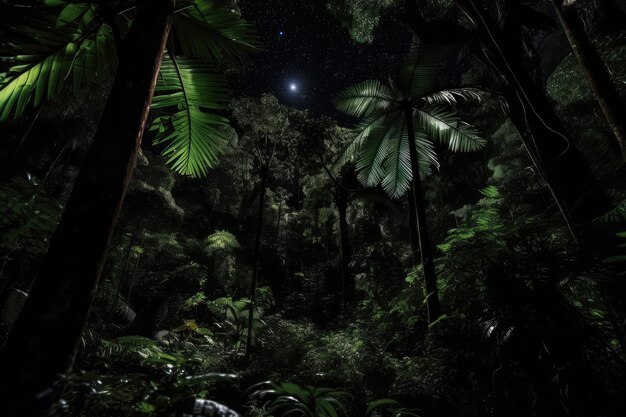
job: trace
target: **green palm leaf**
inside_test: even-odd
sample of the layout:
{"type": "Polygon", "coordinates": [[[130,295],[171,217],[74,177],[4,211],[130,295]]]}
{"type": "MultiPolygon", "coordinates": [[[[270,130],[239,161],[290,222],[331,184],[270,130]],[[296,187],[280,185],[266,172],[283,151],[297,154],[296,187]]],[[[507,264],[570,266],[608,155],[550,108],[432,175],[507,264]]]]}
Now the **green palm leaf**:
{"type": "Polygon", "coordinates": [[[168,144],[162,153],[174,170],[184,175],[199,177],[206,175],[209,168],[215,166],[228,141],[228,136],[224,127],[229,124],[227,119],[213,111],[226,109],[229,101],[226,83],[223,77],[215,73],[214,67],[204,61],[190,58],[174,58],[167,54],[163,61],[160,74],[152,104],[152,109],[175,108],[174,112],[159,116],[154,121],[150,129],[159,131],[154,141],[155,144],[168,144]]]}
{"type": "Polygon", "coordinates": [[[27,25],[17,24],[7,29],[7,47],[0,52],[0,58],[13,64],[4,72],[0,74],[0,122],[19,117],[29,104],[37,106],[45,99],[50,99],[60,90],[68,77],[72,76],[75,89],[106,74],[115,64],[115,48],[110,27],[97,20],[91,6],[84,4],[79,15],[56,15],[35,10],[27,25]]]}
{"type": "MultiPolygon", "coordinates": [[[[409,188],[414,174],[410,159],[408,132],[407,128],[403,128],[401,135],[399,134],[394,141],[389,141],[389,148],[387,151],[387,157],[384,163],[385,177],[382,182],[383,188],[388,195],[394,198],[401,197],[409,188]]],[[[418,171],[420,175],[429,175],[434,167],[439,168],[439,163],[435,152],[434,145],[428,138],[424,132],[415,131],[415,143],[418,156],[418,171]]]]}
{"type": "Polygon", "coordinates": [[[382,188],[392,197],[399,197],[405,193],[409,188],[412,176],[412,171],[409,148],[408,130],[406,128],[404,119],[400,123],[399,131],[393,133],[396,135],[395,140],[389,142],[387,153],[387,157],[384,164],[386,174],[382,180],[382,188]]]}
{"type": "Polygon", "coordinates": [[[456,152],[469,152],[479,150],[485,146],[486,140],[480,137],[476,129],[472,126],[462,121],[453,113],[440,106],[427,106],[417,110],[415,118],[417,123],[431,139],[436,140],[448,145],[451,151],[456,152]]]}
{"type": "Polygon", "coordinates": [[[354,138],[350,141],[340,150],[337,158],[332,167],[333,170],[337,170],[347,163],[351,161],[356,157],[364,142],[366,140],[373,130],[377,128],[383,119],[393,112],[393,108],[386,111],[387,112],[376,113],[362,121],[354,130],[355,134],[354,138]]]}
{"type": "Polygon", "coordinates": [[[338,110],[355,117],[366,117],[370,115],[374,112],[384,110],[394,103],[394,92],[387,86],[375,80],[367,80],[349,87],[338,94],[335,100],[335,105],[338,110]]]}
{"type": "Polygon", "coordinates": [[[360,154],[356,164],[359,179],[365,184],[369,186],[376,186],[382,181],[386,174],[385,170],[384,163],[388,156],[389,150],[393,143],[398,141],[398,136],[402,134],[402,112],[398,111],[388,115],[377,124],[368,135],[363,144],[360,150],[360,154]]]}
{"type": "Polygon", "coordinates": [[[184,55],[192,57],[209,59],[218,62],[224,58],[230,59],[235,58],[243,54],[257,52],[261,46],[259,39],[251,25],[243,19],[233,10],[216,8],[211,0],[186,0],[178,3],[178,9],[174,16],[173,23],[173,35],[178,40],[184,55]]]}
{"type": "Polygon", "coordinates": [[[485,91],[478,88],[466,87],[451,89],[434,92],[418,99],[429,104],[435,104],[452,106],[457,104],[458,100],[469,101],[475,101],[479,102],[486,98],[487,94],[485,91]]]}

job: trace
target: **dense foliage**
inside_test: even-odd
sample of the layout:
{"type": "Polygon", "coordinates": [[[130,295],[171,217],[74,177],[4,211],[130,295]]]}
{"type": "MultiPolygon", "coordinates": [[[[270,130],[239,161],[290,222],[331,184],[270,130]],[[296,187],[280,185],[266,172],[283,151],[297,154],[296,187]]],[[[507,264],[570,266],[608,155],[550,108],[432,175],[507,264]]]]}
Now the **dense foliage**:
{"type": "MultiPolygon", "coordinates": [[[[76,353],[60,362],[71,363],[34,396],[26,388],[28,355],[4,358],[14,364],[0,385],[0,415],[109,416],[194,416],[411,417],[622,416],[626,414],[626,176],[618,126],[602,101],[601,90],[588,87],[595,71],[573,53],[555,9],[566,7],[566,17],[582,24],[589,42],[608,70],[615,94],[625,97],[626,26],[616,16],[623,11],[611,1],[497,1],[345,0],[328,0],[328,9],[358,42],[371,42],[383,21],[391,20],[416,36],[401,68],[389,68],[388,79],[361,81],[336,94],[334,118],[288,106],[272,93],[253,98],[236,87],[249,55],[262,51],[258,36],[233,1],[184,0],[176,3],[151,102],[152,113],[139,129],[144,141],[131,167],[124,202],[93,288],[82,289],[94,297],[76,320],[83,330],[76,353]],[[526,76],[515,86],[501,69],[513,55],[524,65],[509,70],[526,76]],[[558,138],[556,158],[545,142],[558,138]]],[[[141,14],[142,1],[43,1],[0,4],[0,129],[0,341],[11,349],[12,328],[29,328],[29,296],[46,277],[40,270],[49,247],[62,238],[54,234],[65,209],[77,199],[72,189],[97,131],[110,90],[116,85],[117,51],[141,14]]],[[[59,340],[46,340],[43,357],[59,340]]]]}

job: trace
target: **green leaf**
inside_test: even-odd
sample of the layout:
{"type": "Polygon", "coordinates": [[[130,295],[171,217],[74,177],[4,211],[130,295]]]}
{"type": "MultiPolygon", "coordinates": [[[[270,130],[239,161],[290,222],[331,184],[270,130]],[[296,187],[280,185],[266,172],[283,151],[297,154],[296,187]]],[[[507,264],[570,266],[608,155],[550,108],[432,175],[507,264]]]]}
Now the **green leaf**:
{"type": "Polygon", "coordinates": [[[173,21],[173,35],[178,41],[184,55],[191,57],[209,59],[214,62],[238,57],[244,54],[259,52],[261,44],[255,32],[249,23],[243,19],[233,10],[216,8],[211,0],[187,0],[179,3],[173,21]]]}
{"type": "Polygon", "coordinates": [[[115,64],[115,53],[111,30],[95,17],[90,6],[86,6],[82,3],[68,4],[57,18],[65,22],[61,27],[54,27],[57,17],[34,8],[27,25],[17,24],[9,30],[6,36],[9,42],[0,59],[15,63],[0,75],[0,122],[21,116],[29,104],[36,108],[45,99],[50,99],[59,92],[68,77],[72,76],[74,89],[83,84],[95,81],[112,69],[115,64]],[[65,20],[75,18],[77,13],[81,13],[81,23],[65,20]],[[92,62],[97,62],[95,67],[86,64],[92,62]]]}
{"type": "Polygon", "coordinates": [[[390,88],[376,80],[368,80],[354,85],[344,90],[337,95],[334,102],[335,106],[338,110],[355,117],[366,117],[377,111],[384,111],[392,105],[394,100],[394,93],[390,88]]]}
{"type": "Polygon", "coordinates": [[[195,177],[205,176],[210,168],[216,165],[229,140],[228,133],[224,128],[229,125],[228,120],[214,111],[225,110],[229,101],[225,79],[218,74],[213,66],[201,60],[186,58],[175,58],[168,54],[164,58],[151,109],[166,109],[170,112],[156,117],[150,129],[159,131],[154,141],[155,145],[166,144],[163,155],[168,158],[167,162],[178,173],[195,177]]]}
{"type": "Polygon", "coordinates": [[[474,127],[462,121],[453,113],[439,106],[426,106],[417,110],[416,115],[416,122],[432,140],[436,140],[448,145],[449,149],[454,152],[469,152],[481,149],[487,144],[486,140],[480,137],[474,127]]]}

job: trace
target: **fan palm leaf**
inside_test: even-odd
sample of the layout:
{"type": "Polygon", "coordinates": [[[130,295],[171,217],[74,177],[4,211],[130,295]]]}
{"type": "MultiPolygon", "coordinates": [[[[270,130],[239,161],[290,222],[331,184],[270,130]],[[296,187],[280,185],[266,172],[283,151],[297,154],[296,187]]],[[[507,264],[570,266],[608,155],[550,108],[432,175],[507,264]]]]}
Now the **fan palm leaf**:
{"type": "Polygon", "coordinates": [[[229,98],[225,80],[222,76],[216,74],[214,66],[204,61],[191,58],[175,58],[168,54],[164,58],[152,105],[152,109],[176,109],[169,113],[156,117],[150,129],[159,131],[153,143],[157,145],[166,144],[163,155],[168,158],[167,162],[177,173],[198,177],[206,175],[208,169],[216,165],[219,157],[228,142],[228,134],[223,128],[229,124],[228,119],[215,112],[227,108],[229,98]]]}

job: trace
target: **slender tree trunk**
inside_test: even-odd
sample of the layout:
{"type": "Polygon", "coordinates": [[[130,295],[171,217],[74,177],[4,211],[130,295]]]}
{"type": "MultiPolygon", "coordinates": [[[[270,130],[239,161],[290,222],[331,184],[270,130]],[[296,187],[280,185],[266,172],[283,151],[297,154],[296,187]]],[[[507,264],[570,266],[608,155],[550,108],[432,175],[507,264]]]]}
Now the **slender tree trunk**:
{"type": "Polygon", "coordinates": [[[413,263],[416,265],[420,262],[420,256],[419,237],[417,231],[418,230],[416,214],[415,200],[413,197],[412,193],[408,193],[407,198],[408,196],[409,219],[410,238],[411,240],[412,254],[411,254],[413,263]]]}
{"type": "Polygon", "coordinates": [[[139,1],[135,20],[120,50],[119,65],[114,83],[97,131],[59,225],[51,240],[50,246],[24,309],[10,334],[4,354],[11,361],[6,361],[1,386],[4,397],[2,415],[7,416],[33,416],[52,399],[35,398],[48,389],[61,373],[71,370],[74,357],[97,287],[115,223],[119,214],[140,146],[165,46],[171,25],[174,0],[139,1]]]}
{"type": "Polygon", "coordinates": [[[278,240],[280,237],[280,229],[282,212],[283,200],[281,199],[279,206],[277,217],[276,232],[276,236],[278,240]]]}
{"type": "Polygon", "coordinates": [[[622,100],[611,80],[604,63],[595,49],[585,31],[584,24],[580,19],[574,7],[563,7],[563,0],[551,0],[562,27],[590,85],[595,97],[601,108],[617,142],[622,152],[623,157],[626,158],[626,109],[622,100]]]}
{"type": "Polygon", "coordinates": [[[256,297],[258,281],[262,235],[264,211],[265,200],[267,181],[269,173],[269,167],[266,163],[261,170],[261,186],[259,198],[258,217],[255,243],[254,260],[252,274],[248,320],[248,332],[246,342],[246,349],[245,356],[246,360],[250,360],[252,339],[252,335],[254,316],[254,310],[256,303],[256,297]]]}
{"type": "Polygon", "coordinates": [[[415,135],[412,116],[412,108],[407,105],[405,109],[405,119],[407,123],[408,134],[411,165],[413,174],[413,179],[410,192],[414,202],[417,231],[421,259],[423,267],[423,273],[428,319],[429,324],[434,323],[442,314],[438,293],[437,284],[437,278],[434,266],[434,256],[432,247],[432,243],[427,223],[425,202],[418,165],[418,157],[415,142],[415,135]]]}
{"type": "Polygon", "coordinates": [[[355,281],[349,267],[350,260],[352,256],[352,249],[348,236],[347,209],[348,197],[345,191],[338,188],[335,193],[335,198],[338,212],[339,222],[340,246],[340,255],[342,279],[342,286],[343,292],[342,296],[343,302],[343,308],[346,309],[347,305],[354,300],[355,294],[355,281]]]}

